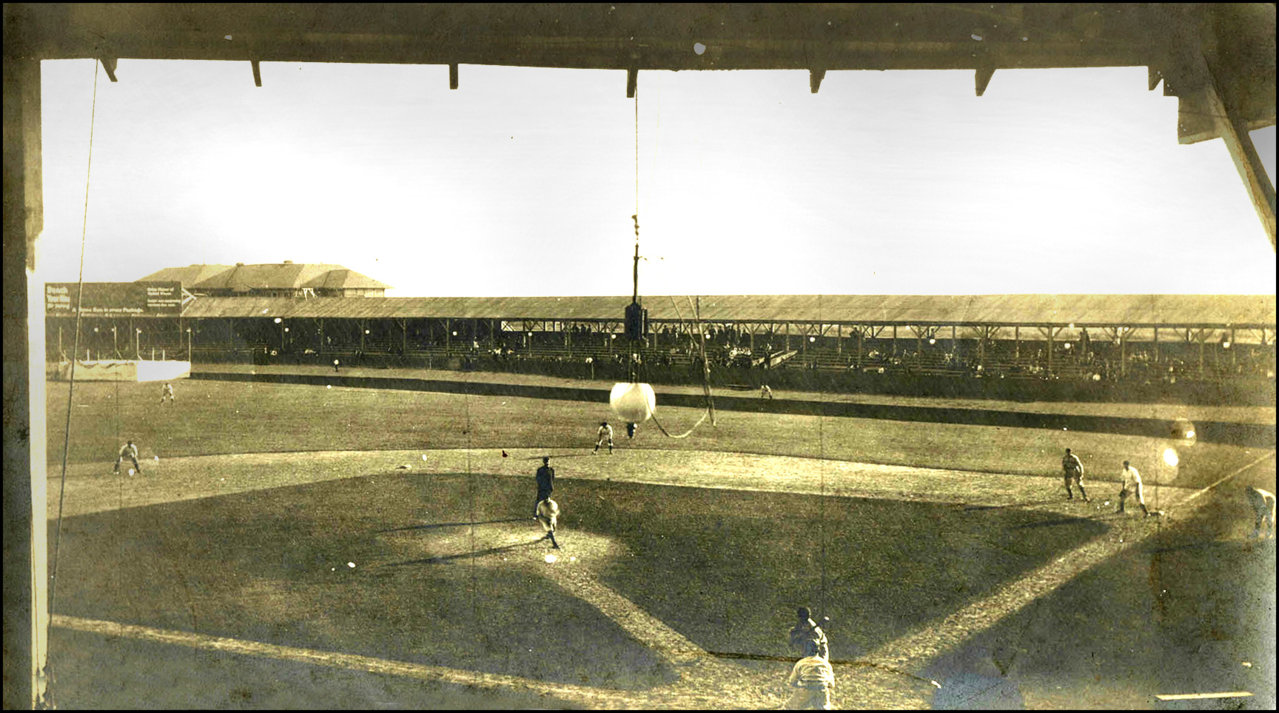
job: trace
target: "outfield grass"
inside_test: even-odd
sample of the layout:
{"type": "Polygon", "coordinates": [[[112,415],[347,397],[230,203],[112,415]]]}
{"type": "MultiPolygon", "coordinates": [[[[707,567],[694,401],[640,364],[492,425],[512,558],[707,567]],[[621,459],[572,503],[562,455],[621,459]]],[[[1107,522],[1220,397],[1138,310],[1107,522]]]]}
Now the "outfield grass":
{"type": "MultiPolygon", "coordinates": [[[[70,462],[111,462],[123,440],[134,438],[144,457],[259,452],[477,447],[591,448],[599,419],[614,418],[605,404],[378,390],[195,380],[180,383],[178,405],[158,408],[153,384],[77,384],[69,450],[70,462]]],[[[1069,446],[1083,458],[1088,477],[1113,480],[1122,460],[1131,460],[1148,480],[1198,487],[1212,481],[1216,474],[1247,462],[1257,450],[1205,442],[1192,445],[1145,437],[864,419],[730,412],[719,412],[717,426],[704,425],[686,439],[664,439],[652,424],[643,425],[635,441],[627,441],[618,429],[619,445],[628,448],[681,448],[815,457],[872,463],[1034,475],[1059,473],[1061,450],[1069,446]],[[1162,452],[1171,445],[1178,448],[1182,464],[1176,470],[1163,465],[1162,452]]],[[[48,407],[48,459],[55,464],[61,463],[66,393],[50,388],[48,407]]],[[[663,408],[662,419],[669,429],[685,430],[701,416],[695,409],[663,408]]]]}

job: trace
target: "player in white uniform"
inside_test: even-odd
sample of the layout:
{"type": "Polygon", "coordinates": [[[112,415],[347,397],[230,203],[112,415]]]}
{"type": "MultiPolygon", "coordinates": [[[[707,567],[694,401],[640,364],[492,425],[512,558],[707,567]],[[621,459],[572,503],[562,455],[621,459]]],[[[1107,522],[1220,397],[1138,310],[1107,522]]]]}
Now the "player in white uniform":
{"type": "Polygon", "coordinates": [[[555,537],[555,533],[559,511],[559,506],[554,500],[549,497],[538,502],[536,510],[537,512],[537,518],[546,533],[544,539],[550,539],[554,549],[560,549],[555,537]]]}
{"type": "Polygon", "coordinates": [[[1245,494],[1255,513],[1255,525],[1251,537],[1264,538],[1273,538],[1275,529],[1276,496],[1268,491],[1253,487],[1245,487],[1245,494]],[[1266,526],[1264,536],[1262,530],[1263,522],[1266,526]]]}
{"type": "Polygon", "coordinates": [[[133,441],[129,440],[120,450],[112,472],[118,474],[121,463],[126,458],[130,459],[134,465],[134,470],[139,474],[141,469],[137,459],[138,455],[138,450],[133,441]]]}
{"type": "Polygon", "coordinates": [[[1146,518],[1152,514],[1145,504],[1141,477],[1137,469],[1131,467],[1129,461],[1123,461],[1123,467],[1121,474],[1122,487],[1119,496],[1118,513],[1125,513],[1125,500],[1130,496],[1134,496],[1141,508],[1146,518]]]}
{"type": "Polygon", "coordinates": [[[773,394],[771,388],[766,384],[761,385],[761,392],[760,394],[761,398],[773,399],[773,394]]]}
{"type": "Polygon", "coordinates": [[[597,432],[597,441],[593,452],[597,453],[601,445],[606,442],[611,456],[613,450],[613,431],[611,425],[606,421],[602,421],[597,432]]]}
{"type": "Polygon", "coordinates": [[[816,642],[809,640],[804,642],[804,657],[795,663],[786,685],[793,690],[791,696],[786,705],[786,709],[812,709],[831,710],[830,691],[834,683],[833,669],[827,659],[818,653],[816,642]]]}
{"type": "Polygon", "coordinates": [[[1067,448],[1062,461],[1062,466],[1066,490],[1068,499],[1073,499],[1072,482],[1079,490],[1084,502],[1090,502],[1083,485],[1083,470],[1081,460],[1067,448]]]}
{"type": "Polygon", "coordinates": [[[162,387],[160,401],[161,406],[165,404],[166,400],[170,403],[174,403],[175,401],[174,392],[171,383],[166,382],[162,387]]]}

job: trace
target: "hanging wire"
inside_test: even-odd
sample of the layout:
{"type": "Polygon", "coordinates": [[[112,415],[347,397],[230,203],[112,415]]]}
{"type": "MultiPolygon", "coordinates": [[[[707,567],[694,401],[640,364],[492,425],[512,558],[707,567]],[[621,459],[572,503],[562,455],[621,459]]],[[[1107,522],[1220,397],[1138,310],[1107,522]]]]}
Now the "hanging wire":
{"type": "MultiPolygon", "coordinates": [[[[820,610],[824,616],[828,616],[826,594],[827,589],[826,556],[826,464],[824,452],[824,413],[820,410],[818,414],[819,438],[819,459],[820,491],[819,517],[820,561],[821,578],[819,594],[820,610]]],[[[818,294],[818,331],[821,332],[822,308],[822,296],[818,294]]]]}
{"type": "MultiPolygon", "coordinates": [[[[94,128],[96,116],[96,95],[100,62],[94,61],[95,68],[91,104],[91,117],[82,228],[80,261],[77,285],[77,299],[72,353],[69,366],[68,383],[67,410],[64,426],[64,435],[55,536],[49,586],[48,611],[51,618],[55,610],[61,537],[71,422],[75,381],[75,371],[80,334],[85,246],[86,242],[94,128]]],[[[49,706],[53,708],[53,666],[51,661],[46,661],[46,668],[49,685],[45,693],[49,706]]],[[[36,627],[35,635],[38,641],[41,627],[36,627]]]]}
{"type": "MultiPolygon", "coordinates": [[[[704,370],[703,388],[707,403],[707,409],[698,421],[684,433],[676,435],[669,433],[658,419],[655,412],[652,417],[655,424],[664,435],[671,438],[686,438],[709,417],[715,426],[713,399],[709,381],[709,368],[705,348],[705,336],[699,318],[695,320],[701,339],[700,343],[694,340],[691,327],[687,327],[684,319],[672,295],[670,299],[679,320],[681,327],[687,330],[690,340],[698,347],[704,370]]],[[[687,298],[691,306],[692,298],[687,298]]]]}

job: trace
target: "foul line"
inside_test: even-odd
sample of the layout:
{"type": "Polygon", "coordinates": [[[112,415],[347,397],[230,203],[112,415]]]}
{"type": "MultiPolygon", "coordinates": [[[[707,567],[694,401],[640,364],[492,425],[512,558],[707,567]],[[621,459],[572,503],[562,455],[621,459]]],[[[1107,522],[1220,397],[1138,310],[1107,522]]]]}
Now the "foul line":
{"type": "Polygon", "coordinates": [[[170,630],[62,615],[53,615],[51,626],[110,636],[122,637],[205,650],[291,661],[341,669],[443,682],[482,689],[523,691],[543,696],[553,696],[564,701],[599,708],[636,708],[644,702],[625,691],[547,682],[500,674],[487,673],[383,659],[359,655],[315,650],[179,631],[170,630]]]}

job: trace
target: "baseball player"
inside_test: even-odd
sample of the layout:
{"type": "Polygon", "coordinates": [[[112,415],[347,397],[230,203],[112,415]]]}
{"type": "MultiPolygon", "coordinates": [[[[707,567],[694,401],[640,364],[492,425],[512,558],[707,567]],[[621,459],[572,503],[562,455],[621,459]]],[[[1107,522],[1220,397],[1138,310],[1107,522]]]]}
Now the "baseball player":
{"type": "Polygon", "coordinates": [[[125,445],[121,447],[119,454],[113,468],[113,473],[118,474],[122,461],[126,458],[130,459],[134,465],[134,469],[137,473],[141,472],[140,464],[137,459],[138,453],[137,447],[131,439],[125,445]]]}
{"type": "Polygon", "coordinates": [[[165,404],[166,400],[170,403],[174,403],[175,400],[173,388],[171,384],[166,382],[162,387],[161,392],[160,403],[161,407],[165,404]]]}
{"type": "Polygon", "coordinates": [[[766,398],[772,401],[773,395],[771,388],[766,384],[761,385],[761,391],[760,395],[761,399],[766,398]]]}
{"type": "Polygon", "coordinates": [[[1255,514],[1255,524],[1252,537],[1263,538],[1273,538],[1275,528],[1276,496],[1270,492],[1253,487],[1245,487],[1245,495],[1253,509],[1255,514]],[[1266,527],[1264,537],[1262,533],[1263,521],[1266,527]]]}
{"type": "Polygon", "coordinates": [[[613,430],[607,421],[602,421],[597,432],[597,441],[593,452],[597,453],[601,445],[607,442],[610,456],[613,451],[613,430]]]}
{"type": "Polygon", "coordinates": [[[550,539],[554,549],[560,549],[555,537],[555,532],[559,511],[559,506],[553,499],[547,498],[538,502],[536,510],[537,518],[546,533],[544,539],[550,539]]]}
{"type": "Polygon", "coordinates": [[[790,631],[789,636],[790,645],[801,650],[806,642],[812,642],[817,648],[818,654],[824,658],[829,658],[829,651],[827,637],[819,625],[812,619],[810,610],[806,607],[798,607],[797,612],[797,623],[790,631]]]}
{"type": "Polygon", "coordinates": [[[787,710],[812,709],[831,710],[830,691],[834,683],[833,669],[827,659],[819,654],[814,641],[804,641],[804,657],[795,663],[787,682],[789,688],[794,689],[786,705],[787,710]]]}
{"type": "Polygon", "coordinates": [[[1125,513],[1125,500],[1131,495],[1135,497],[1143,512],[1145,517],[1149,517],[1151,513],[1148,509],[1144,500],[1141,477],[1137,469],[1131,467],[1129,461],[1124,460],[1121,475],[1122,486],[1119,495],[1119,504],[1117,513],[1125,513]]]}
{"type": "Polygon", "coordinates": [[[1078,457],[1072,453],[1070,448],[1066,448],[1062,463],[1067,499],[1073,499],[1072,488],[1072,483],[1077,487],[1084,502],[1090,502],[1082,483],[1083,475],[1082,463],[1078,457]]]}
{"type": "Polygon", "coordinates": [[[534,519],[538,519],[539,514],[538,505],[544,500],[549,499],[553,490],[554,470],[549,464],[549,456],[542,457],[543,465],[537,469],[535,476],[537,485],[537,496],[535,504],[535,508],[534,519]]]}

